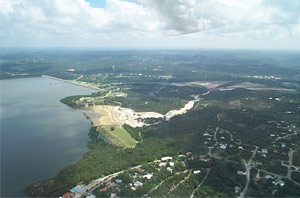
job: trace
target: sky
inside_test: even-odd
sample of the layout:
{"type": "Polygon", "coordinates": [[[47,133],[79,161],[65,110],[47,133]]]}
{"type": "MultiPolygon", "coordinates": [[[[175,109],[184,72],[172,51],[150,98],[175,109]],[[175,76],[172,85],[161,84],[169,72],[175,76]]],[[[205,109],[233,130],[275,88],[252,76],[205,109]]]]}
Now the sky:
{"type": "Polygon", "coordinates": [[[191,48],[268,49],[300,49],[300,0],[0,0],[0,46],[5,47],[86,47],[109,48],[191,48]]]}

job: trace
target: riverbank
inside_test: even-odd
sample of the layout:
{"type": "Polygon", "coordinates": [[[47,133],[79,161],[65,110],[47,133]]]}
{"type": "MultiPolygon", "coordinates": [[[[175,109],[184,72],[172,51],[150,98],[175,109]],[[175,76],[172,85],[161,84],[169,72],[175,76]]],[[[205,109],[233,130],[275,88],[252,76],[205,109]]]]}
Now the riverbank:
{"type": "Polygon", "coordinates": [[[94,90],[94,91],[101,92],[105,91],[105,90],[94,86],[91,84],[83,82],[79,82],[75,81],[67,80],[62,79],[47,75],[41,75],[41,77],[44,77],[52,79],[59,81],[66,82],[64,83],[69,83],[75,85],[83,87],[94,90]]]}

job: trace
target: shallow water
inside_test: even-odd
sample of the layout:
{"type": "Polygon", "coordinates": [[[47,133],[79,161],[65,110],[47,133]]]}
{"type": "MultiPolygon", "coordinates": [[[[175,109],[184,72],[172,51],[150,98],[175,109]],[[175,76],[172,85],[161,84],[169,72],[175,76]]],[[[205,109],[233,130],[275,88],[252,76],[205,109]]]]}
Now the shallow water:
{"type": "Polygon", "coordinates": [[[0,120],[1,126],[0,130],[1,138],[1,197],[25,197],[24,190],[26,186],[35,182],[55,176],[60,170],[81,158],[83,154],[88,151],[86,144],[89,140],[88,133],[91,124],[89,120],[85,118],[80,110],[73,109],[61,103],[59,100],[64,97],[72,95],[90,94],[92,90],[82,87],[42,77],[30,78],[7,80],[0,80],[1,92],[0,111],[1,115],[0,120]]]}

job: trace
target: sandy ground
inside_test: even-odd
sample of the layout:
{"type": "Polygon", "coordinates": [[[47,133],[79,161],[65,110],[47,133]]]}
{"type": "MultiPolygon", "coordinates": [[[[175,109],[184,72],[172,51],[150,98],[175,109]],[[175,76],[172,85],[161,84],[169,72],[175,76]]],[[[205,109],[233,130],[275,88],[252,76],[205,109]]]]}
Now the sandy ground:
{"type": "Polygon", "coordinates": [[[90,119],[92,122],[94,126],[105,125],[103,126],[112,125],[122,125],[126,124],[131,126],[134,127],[141,127],[147,125],[147,124],[141,121],[141,119],[150,118],[164,118],[167,120],[171,119],[174,116],[185,113],[193,107],[195,102],[196,101],[192,100],[187,103],[183,108],[175,110],[172,110],[165,114],[166,115],[155,112],[136,112],[131,109],[125,108],[118,106],[105,105],[101,105],[90,107],[85,108],[83,111],[90,119]]]}
{"type": "Polygon", "coordinates": [[[231,86],[228,87],[223,89],[220,89],[220,91],[228,90],[232,90],[238,88],[243,88],[251,90],[271,90],[292,91],[296,91],[292,89],[279,88],[273,87],[269,87],[265,85],[257,83],[245,82],[243,83],[242,83],[231,86]]]}
{"type": "Polygon", "coordinates": [[[190,82],[176,83],[172,83],[172,85],[179,86],[195,86],[195,85],[206,87],[208,89],[212,89],[216,88],[221,85],[227,82],[221,81],[192,81],[194,82],[190,82]]]}

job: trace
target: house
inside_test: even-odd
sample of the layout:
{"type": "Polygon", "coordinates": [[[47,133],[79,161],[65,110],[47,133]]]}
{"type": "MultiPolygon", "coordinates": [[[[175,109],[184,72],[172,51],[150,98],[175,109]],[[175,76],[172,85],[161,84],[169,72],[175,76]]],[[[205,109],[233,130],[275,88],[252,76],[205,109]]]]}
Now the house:
{"type": "Polygon", "coordinates": [[[281,186],[281,187],[285,185],[285,182],[281,180],[277,180],[279,181],[274,182],[276,181],[271,182],[273,183],[273,184],[281,186]]]}
{"type": "Polygon", "coordinates": [[[266,154],[262,154],[261,156],[265,158],[267,157],[266,154]]]}
{"type": "Polygon", "coordinates": [[[263,178],[268,179],[273,179],[273,176],[269,175],[267,175],[263,178]]]}
{"type": "Polygon", "coordinates": [[[116,193],[112,193],[110,197],[111,198],[118,198],[117,194],[116,193]]]}
{"type": "Polygon", "coordinates": [[[153,173],[149,174],[148,174],[141,176],[144,178],[151,179],[153,175],[153,173]]]}
{"type": "Polygon", "coordinates": [[[201,161],[208,162],[212,161],[211,160],[211,158],[204,158],[206,159],[201,159],[201,161]]]}
{"type": "Polygon", "coordinates": [[[197,175],[195,174],[200,174],[201,172],[201,170],[195,170],[194,169],[193,174],[197,175]]]}
{"type": "Polygon", "coordinates": [[[162,156],[161,161],[166,161],[174,159],[173,158],[168,156],[167,157],[163,157],[162,156]]]}
{"type": "Polygon", "coordinates": [[[73,192],[67,192],[69,193],[65,193],[62,197],[63,198],[71,198],[76,194],[73,192]]]}
{"type": "Polygon", "coordinates": [[[244,172],[242,171],[237,171],[237,174],[240,175],[244,175],[244,172]]]}
{"type": "Polygon", "coordinates": [[[262,149],[261,152],[267,154],[268,154],[268,150],[266,149],[262,149]]]}
{"type": "Polygon", "coordinates": [[[72,191],[70,192],[82,194],[86,193],[86,191],[83,187],[82,185],[79,185],[77,186],[70,190],[72,191]]]}
{"type": "Polygon", "coordinates": [[[142,187],[143,185],[144,184],[138,181],[137,180],[134,184],[134,187],[138,188],[136,187],[142,187]]]}
{"type": "Polygon", "coordinates": [[[281,187],[285,185],[285,182],[281,180],[280,179],[277,183],[277,185],[280,185],[281,187]]]}
{"type": "Polygon", "coordinates": [[[109,189],[106,187],[102,188],[101,187],[100,192],[105,192],[109,189]]]}
{"type": "Polygon", "coordinates": [[[235,193],[239,193],[241,190],[242,189],[238,186],[235,186],[234,189],[235,193]]]}
{"type": "Polygon", "coordinates": [[[224,150],[227,148],[227,144],[220,144],[220,148],[224,150]]]}
{"type": "Polygon", "coordinates": [[[175,163],[173,162],[169,162],[169,165],[173,167],[175,163]]]}
{"type": "Polygon", "coordinates": [[[167,163],[166,162],[162,162],[158,164],[160,165],[158,166],[162,167],[166,167],[167,163]]]}
{"type": "Polygon", "coordinates": [[[114,182],[107,182],[106,186],[108,189],[116,187],[118,185],[114,182]]]}
{"type": "Polygon", "coordinates": [[[120,179],[116,179],[115,182],[119,184],[123,183],[122,182],[122,180],[120,179]]]}
{"type": "Polygon", "coordinates": [[[141,173],[145,171],[146,170],[139,167],[135,169],[137,170],[137,171],[141,173]]]}

